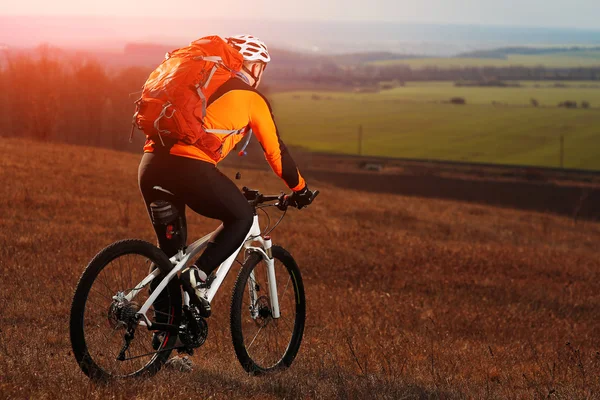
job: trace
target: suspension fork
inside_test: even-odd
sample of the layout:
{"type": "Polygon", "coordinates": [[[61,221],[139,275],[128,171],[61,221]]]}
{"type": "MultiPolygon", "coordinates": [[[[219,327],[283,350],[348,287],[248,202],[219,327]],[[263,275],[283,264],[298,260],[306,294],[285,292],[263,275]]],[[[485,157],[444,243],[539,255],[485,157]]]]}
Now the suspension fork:
{"type": "MultiPolygon", "coordinates": [[[[272,255],[272,242],[270,236],[267,236],[263,239],[259,240],[263,246],[263,249],[256,249],[263,258],[267,266],[267,275],[269,296],[271,308],[272,317],[276,319],[280,317],[280,312],[275,271],[274,259],[272,255]]],[[[258,298],[255,284],[256,283],[254,270],[250,272],[249,287],[249,291],[250,301],[253,306],[251,311],[253,319],[258,317],[258,309],[254,307],[258,298]]]]}
{"type": "Polygon", "coordinates": [[[270,296],[272,316],[276,319],[280,317],[279,302],[278,298],[277,285],[275,271],[274,259],[272,255],[272,242],[270,236],[266,236],[264,240],[264,247],[267,257],[265,261],[267,265],[268,276],[269,294],[270,296]]]}

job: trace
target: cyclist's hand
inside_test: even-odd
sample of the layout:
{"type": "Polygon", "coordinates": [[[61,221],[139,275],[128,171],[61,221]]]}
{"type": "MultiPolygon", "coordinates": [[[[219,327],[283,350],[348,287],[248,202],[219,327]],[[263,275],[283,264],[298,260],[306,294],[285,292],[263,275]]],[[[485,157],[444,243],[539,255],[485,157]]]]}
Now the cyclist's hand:
{"type": "Polygon", "coordinates": [[[314,198],[314,192],[311,192],[306,185],[305,188],[299,191],[294,192],[288,199],[288,204],[297,208],[300,209],[310,204],[314,198]]]}

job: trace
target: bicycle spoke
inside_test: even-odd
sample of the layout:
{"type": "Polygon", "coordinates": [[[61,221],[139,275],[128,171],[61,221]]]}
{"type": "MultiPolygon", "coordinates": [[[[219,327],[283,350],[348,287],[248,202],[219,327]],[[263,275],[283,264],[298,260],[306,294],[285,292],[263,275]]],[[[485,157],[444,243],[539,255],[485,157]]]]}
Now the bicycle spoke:
{"type": "Polygon", "coordinates": [[[108,306],[96,303],[88,298],[87,301],[87,302],[92,304],[98,308],[99,309],[95,311],[95,314],[101,316],[105,318],[107,317],[106,309],[108,309],[108,306]]]}
{"type": "MultiPolygon", "coordinates": [[[[132,345],[128,351],[131,353],[133,349],[139,349],[139,352],[146,353],[150,353],[154,350],[151,350],[148,346],[148,342],[143,339],[147,339],[144,334],[144,337],[136,337],[137,340],[132,341],[132,345]]],[[[134,357],[131,359],[137,359],[139,360],[135,362],[140,362],[139,357],[132,356],[134,357]]],[[[141,332],[138,333],[141,334],[141,332]]]]}
{"type": "MultiPolygon", "coordinates": [[[[111,353],[109,344],[114,341],[115,337],[114,335],[117,330],[118,326],[116,326],[111,332],[108,336],[103,330],[98,330],[95,335],[100,334],[104,339],[103,344],[99,344],[99,349],[97,350],[102,350],[106,351],[110,354],[111,353]]],[[[90,344],[94,343],[94,342],[90,340],[90,344]]],[[[114,356],[115,360],[117,356],[114,356]]],[[[109,357],[113,357],[112,356],[109,355],[109,357]]],[[[118,356],[118,351],[117,354],[118,356]]]]}
{"type": "Polygon", "coordinates": [[[258,335],[261,331],[264,328],[261,326],[251,342],[247,347],[248,351],[251,348],[254,342],[258,335]]]}
{"type": "Polygon", "coordinates": [[[290,281],[291,281],[291,277],[288,276],[288,281],[287,279],[286,285],[282,294],[280,294],[282,295],[277,297],[283,298],[283,296],[284,296],[286,292],[290,281]]]}
{"type": "Polygon", "coordinates": [[[111,289],[108,285],[103,279],[100,279],[100,275],[97,280],[104,285],[104,286],[108,291],[111,296],[115,294],[116,292],[112,290],[111,289]]]}
{"type": "MultiPolygon", "coordinates": [[[[133,284],[134,281],[132,273],[133,273],[133,268],[130,267],[128,273],[129,271],[129,283],[130,285],[133,284]]],[[[136,286],[138,285],[133,285],[136,286]]]]}
{"type": "Polygon", "coordinates": [[[279,320],[283,321],[289,329],[292,333],[293,331],[293,327],[290,326],[286,318],[282,316],[280,316],[279,320]]]}
{"type": "Polygon", "coordinates": [[[103,297],[111,302],[113,301],[112,296],[108,296],[100,292],[96,289],[94,288],[92,288],[90,289],[99,295],[103,297]]]}
{"type": "Polygon", "coordinates": [[[123,257],[119,257],[118,259],[117,257],[118,265],[118,269],[116,272],[115,279],[118,280],[120,288],[123,288],[122,269],[122,265],[121,258],[123,257]]]}
{"type": "MultiPolygon", "coordinates": [[[[274,329],[269,329],[270,333],[270,337],[274,337],[275,339],[275,347],[276,351],[275,355],[277,356],[279,353],[279,340],[277,340],[277,336],[279,336],[275,333],[274,329]]],[[[272,320],[270,324],[274,326],[273,322],[272,320]]],[[[271,343],[273,343],[272,339],[268,341],[271,343]]]]}

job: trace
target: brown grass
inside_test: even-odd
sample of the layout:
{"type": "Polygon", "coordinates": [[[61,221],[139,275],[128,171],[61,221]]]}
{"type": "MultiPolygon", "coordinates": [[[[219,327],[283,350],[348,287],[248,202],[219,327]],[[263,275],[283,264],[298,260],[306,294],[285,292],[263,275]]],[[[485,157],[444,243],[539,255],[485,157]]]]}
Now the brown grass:
{"type": "MultiPolygon", "coordinates": [[[[305,281],[308,305],[305,337],[298,357],[289,371],[260,378],[248,377],[236,361],[230,339],[228,323],[229,297],[234,275],[228,276],[228,286],[216,297],[208,342],[192,357],[197,367],[189,374],[163,370],[154,378],[98,386],[90,382],[80,371],[71,352],[68,331],[69,309],[75,284],[86,264],[101,248],[118,239],[134,237],[155,241],[136,184],[138,155],[87,148],[2,139],[0,163],[0,287],[0,398],[346,398],[598,398],[600,394],[600,264],[596,249],[600,239],[600,224],[551,215],[448,201],[351,191],[317,182],[309,182],[323,193],[308,211],[292,211],[274,234],[275,241],[288,249],[299,262],[305,281]]],[[[276,193],[284,187],[270,172],[247,171],[241,184],[276,193]]],[[[215,227],[217,223],[194,216],[190,218],[190,235],[195,238],[215,227]]],[[[232,178],[236,170],[224,169],[232,178]]]]}

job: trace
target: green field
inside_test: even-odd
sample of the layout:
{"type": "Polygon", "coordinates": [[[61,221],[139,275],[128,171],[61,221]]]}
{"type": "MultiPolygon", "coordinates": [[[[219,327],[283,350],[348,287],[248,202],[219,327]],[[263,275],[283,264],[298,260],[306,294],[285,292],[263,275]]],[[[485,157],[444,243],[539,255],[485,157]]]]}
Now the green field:
{"type": "Polygon", "coordinates": [[[370,96],[374,99],[388,99],[394,101],[414,101],[419,102],[446,101],[453,97],[464,97],[469,104],[491,104],[495,102],[511,105],[530,105],[532,98],[537,100],[541,106],[555,106],[564,101],[569,100],[578,102],[587,101],[593,106],[600,107],[600,82],[561,82],[545,81],[543,82],[519,82],[522,87],[456,87],[453,82],[408,82],[405,87],[399,87],[374,94],[360,94],[366,97],[370,96]],[[555,87],[555,85],[563,85],[567,87],[555,87]]]}
{"type": "Polygon", "coordinates": [[[564,136],[565,150],[564,166],[569,168],[600,169],[600,110],[520,106],[528,103],[531,97],[537,98],[542,105],[553,105],[562,100],[587,100],[600,107],[600,89],[534,87],[516,88],[455,88],[449,83],[423,83],[381,92],[360,94],[356,93],[320,92],[318,100],[313,99],[314,92],[279,93],[273,96],[273,106],[282,135],[287,144],[307,147],[312,150],[353,154],[357,153],[357,135],[359,124],[363,127],[363,154],[368,155],[467,161],[558,167],[560,163],[559,151],[560,135],[564,136]],[[440,103],[452,96],[464,96],[469,104],[464,106],[440,103]],[[492,101],[506,102],[509,106],[493,106],[492,101]]]}
{"type": "Polygon", "coordinates": [[[370,64],[377,65],[388,65],[401,64],[410,66],[411,68],[420,69],[428,67],[446,68],[467,67],[483,67],[492,66],[501,67],[518,66],[533,67],[542,65],[549,68],[572,67],[589,67],[600,66],[600,51],[594,50],[584,51],[570,52],[536,55],[521,55],[515,54],[509,55],[505,58],[424,58],[400,60],[395,60],[375,61],[370,64]]]}

